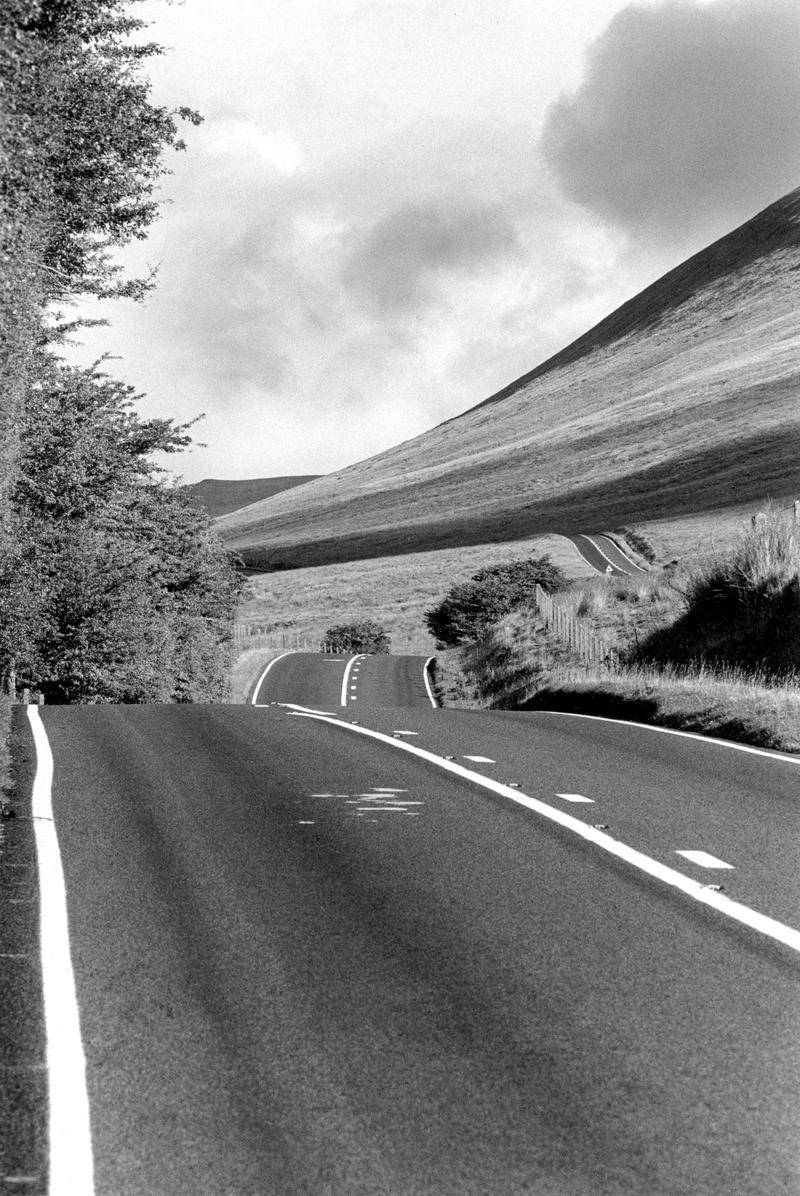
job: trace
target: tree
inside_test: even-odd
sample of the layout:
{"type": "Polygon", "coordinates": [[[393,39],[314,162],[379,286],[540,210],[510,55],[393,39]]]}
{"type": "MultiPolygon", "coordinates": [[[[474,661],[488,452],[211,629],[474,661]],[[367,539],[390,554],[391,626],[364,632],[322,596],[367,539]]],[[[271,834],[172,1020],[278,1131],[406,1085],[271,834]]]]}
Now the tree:
{"type": "Polygon", "coordinates": [[[364,619],[356,622],[336,625],[326,631],[323,643],[323,650],[336,652],[369,653],[379,654],[388,653],[390,648],[390,639],[384,628],[373,620],[364,619]]]}
{"type": "Polygon", "coordinates": [[[478,638],[486,629],[518,606],[532,601],[537,584],[549,592],[565,586],[567,579],[561,570],[546,555],[484,568],[475,573],[469,581],[453,585],[443,600],[424,614],[425,623],[440,647],[450,647],[478,638]]]}
{"type": "Polygon", "coordinates": [[[0,663],[7,674],[13,666],[23,683],[42,690],[49,701],[206,701],[224,696],[231,617],[239,583],[206,515],[162,482],[149,456],[154,450],[178,451],[190,441],[186,428],[165,420],[142,421],[134,412],[132,390],[95,368],[86,372],[56,364],[44,354],[21,434],[21,475],[12,492],[14,553],[7,552],[0,569],[15,582],[0,595],[0,663]]]}

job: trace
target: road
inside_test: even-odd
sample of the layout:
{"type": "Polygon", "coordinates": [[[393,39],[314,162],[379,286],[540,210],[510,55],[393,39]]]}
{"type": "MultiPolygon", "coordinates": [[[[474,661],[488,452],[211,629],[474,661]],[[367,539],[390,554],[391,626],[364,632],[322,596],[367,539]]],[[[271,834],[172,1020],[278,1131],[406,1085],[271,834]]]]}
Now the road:
{"type": "MultiPolygon", "coordinates": [[[[260,701],[296,701],[305,668],[329,671],[322,716],[280,706],[44,708],[41,716],[56,763],[52,805],[66,876],[72,954],[86,1059],[96,1191],[105,1195],[317,1194],[613,1196],[774,1196],[800,1192],[800,1053],[797,949],[731,914],[742,907],[797,928],[798,762],[645,728],[558,714],[436,710],[422,703],[401,707],[338,704],[345,667],[286,659],[270,670],[260,701]],[[673,872],[687,880],[688,893],[668,881],[673,872]]],[[[16,717],[21,756],[34,757],[21,709],[16,717]]]]}
{"type": "Polygon", "coordinates": [[[642,576],[647,572],[625,554],[610,537],[603,535],[569,535],[565,536],[573,543],[586,561],[601,573],[609,573],[616,576],[642,576]]]}
{"type": "Polygon", "coordinates": [[[250,701],[255,705],[283,702],[315,706],[374,708],[389,706],[430,709],[436,706],[428,670],[430,658],[425,656],[362,655],[350,656],[293,652],[287,652],[269,662],[255,683],[250,701]]]}

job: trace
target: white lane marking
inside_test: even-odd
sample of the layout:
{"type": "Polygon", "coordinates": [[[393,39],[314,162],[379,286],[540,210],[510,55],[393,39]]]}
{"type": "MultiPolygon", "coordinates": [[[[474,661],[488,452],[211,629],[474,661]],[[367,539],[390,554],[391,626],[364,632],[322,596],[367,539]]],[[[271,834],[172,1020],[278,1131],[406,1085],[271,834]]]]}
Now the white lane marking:
{"type": "Polygon", "coordinates": [[[347,704],[347,688],[351,671],[356,662],[364,658],[364,654],[351,657],[345,669],[342,684],[340,705],[344,708],[347,704]]]}
{"type": "Polygon", "coordinates": [[[257,699],[262,683],[273,666],[286,657],[296,653],[292,651],[287,651],[276,657],[268,663],[257,682],[253,693],[252,704],[256,706],[262,705],[255,699],[257,699]]]}
{"type": "Polygon", "coordinates": [[[590,535],[584,534],[584,538],[589,541],[600,555],[604,558],[611,567],[619,572],[625,572],[619,568],[603,551],[601,547],[594,541],[590,535]]]}
{"type": "Polygon", "coordinates": [[[309,718],[378,740],[433,763],[442,769],[507,798],[537,813],[654,878],[734,920],[800,953],[800,931],[739,903],[662,863],[572,816],[524,793],[404,741],[391,738],[383,733],[337,720],[313,715],[297,714],[298,717],[309,718]]]}
{"type": "Polygon", "coordinates": [[[394,730],[392,735],[413,736],[418,736],[419,733],[415,731],[403,730],[394,730]]]}
{"type": "Polygon", "coordinates": [[[474,762],[479,762],[492,764],[497,762],[494,759],[479,755],[464,755],[463,758],[474,762]]]}
{"type": "Polygon", "coordinates": [[[664,734],[675,735],[690,739],[697,743],[711,744],[762,756],[780,762],[800,765],[800,756],[791,756],[785,753],[757,748],[752,746],[710,736],[628,720],[564,711],[548,711],[543,709],[535,713],[556,715],[565,717],[580,718],[638,728],[664,734]]]}
{"type": "MultiPolygon", "coordinates": [[[[646,574],[648,571],[639,565],[629,557],[627,553],[609,536],[602,536],[602,538],[610,542],[623,558],[626,561],[635,569],[639,572],[646,574]]],[[[600,552],[599,545],[596,546],[600,552]]]]}
{"type": "Polygon", "coordinates": [[[580,803],[595,804],[594,799],[586,797],[580,794],[566,793],[556,793],[556,796],[566,801],[573,803],[580,803]]]}
{"type": "Polygon", "coordinates": [[[90,1196],[94,1191],[93,1162],[89,1102],[86,1081],[86,1062],[81,1035],[75,982],[70,953],[67,902],[62,864],[52,806],[53,757],[38,707],[30,705],[27,712],[35,744],[37,765],[32,797],[32,806],[39,876],[42,983],[48,1076],[49,1118],[49,1196],[90,1196]]]}
{"type": "Polygon", "coordinates": [[[373,792],[378,793],[385,793],[389,794],[394,793],[405,793],[409,790],[392,787],[373,787],[373,792]]]}
{"type": "Polygon", "coordinates": [[[710,869],[732,869],[735,867],[702,850],[678,850],[675,853],[702,867],[710,869]]]}
{"type": "Polygon", "coordinates": [[[318,710],[314,708],[308,708],[304,706],[292,703],[278,703],[277,705],[281,708],[286,708],[294,711],[318,714],[325,715],[333,717],[335,712],[318,710]]]}
{"type": "Polygon", "coordinates": [[[437,709],[438,705],[430,683],[429,670],[430,665],[434,662],[435,657],[432,656],[427,659],[423,668],[423,676],[427,693],[432,706],[437,709]]]}

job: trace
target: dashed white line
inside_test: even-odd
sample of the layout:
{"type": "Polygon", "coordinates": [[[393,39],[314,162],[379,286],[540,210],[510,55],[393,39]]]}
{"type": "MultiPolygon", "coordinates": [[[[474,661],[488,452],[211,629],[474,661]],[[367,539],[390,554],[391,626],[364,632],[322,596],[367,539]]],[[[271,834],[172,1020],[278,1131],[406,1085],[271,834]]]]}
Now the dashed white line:
{"type": "Polygon", "coordinates": [[[580,794],[568,793],[556,793],[556,796],[566,801],[573,803],[580,803],[595,804],[595,800],[580,794]]]}
{"type": "Polygon", "coordinates": [[[49,1115],[49,1196],[90,1196],[94,1191],[93,1161],[89,1103],[86,1081],[86,1063],[81,1034],[75,982],[70,953],[68,918],[63,870],[52,808],[53,757],[37,706],[28,706],[27,712],[35,744],[37,762],[32,801],[39,879],[42,982],[48,1077],[49,1115]]]}
{"type": "Polygon", "coordinates": [[[679,850],[674,853],[685,858],[691,862],[701,867],[709,869],[733,869],[734,865],[729,864],[706,852],[701,850],[679,850]]]}
{"type": "Polygon", "coordinates": [[[340,705],[344,707],[347,705],[347,701],[348,695],[347,690],[351,671],[356,662],[364,659],[363,654],[351,657],[346,667],[344,672],[342,684],[340,705]]]}
{"type": "Polygon", "coordinates": [[[445,770],[521,805],[571,831],[577,836],[698,902],[800,953],[800,931],[731,899],[718,891],[654,859],[581,820],[524,793],[404,741],[367,728],[333,719],[298,712],[295,716],[323,721],[347,731],[376,739],[432,763],[445,770]]]}
{"type": "Polygon", "coordinates": [[[465,756],[462,758],[475,762],[492,764],[497,762],[494,759],[479,755],[463,755],[465,756]]]}

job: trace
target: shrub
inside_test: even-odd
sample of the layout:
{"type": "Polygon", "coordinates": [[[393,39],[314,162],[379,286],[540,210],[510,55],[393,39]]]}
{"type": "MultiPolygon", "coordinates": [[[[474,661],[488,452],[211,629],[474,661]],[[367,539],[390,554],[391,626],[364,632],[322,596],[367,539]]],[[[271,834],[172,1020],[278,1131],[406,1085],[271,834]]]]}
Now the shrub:
{"type": "Polygon", "coordinates": [[[333,626],[326,631],[322,647],[323,651],[367,653],[388,653],[390,648],[390,639],[384,628],[374,620],[361,620],[361,621],[333,626]]]}
{"type": "Polygon", "coordinates": [[[451,647],[476,639],[490,626],[516,607],[532,601],[537,584],[549,592],[561,588],[566,584],[566,575],[546,556],[483,568],[468,581],[454,585],[442,601],[435,607],[425,612],[425,623],[440,647],[451,647]]]}
{"type": "Polygon", "coordinates": [[[624,526],[615,529],[615,534],[621,537],[646,560],[652,564],[656,562],[656,553],[654,548],[647,538],[639,531],[624,526]]]}

